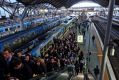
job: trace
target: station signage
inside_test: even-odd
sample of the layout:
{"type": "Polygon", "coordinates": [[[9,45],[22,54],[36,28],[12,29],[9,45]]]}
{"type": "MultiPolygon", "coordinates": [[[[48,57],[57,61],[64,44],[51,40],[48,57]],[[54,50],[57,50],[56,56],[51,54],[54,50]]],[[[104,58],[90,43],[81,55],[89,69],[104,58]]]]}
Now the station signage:
{"type": "Polygon", "coordinates": [[[83,35],[78,35],[77,38],[77,42],[82,43],[83,43],[83,35]]]}

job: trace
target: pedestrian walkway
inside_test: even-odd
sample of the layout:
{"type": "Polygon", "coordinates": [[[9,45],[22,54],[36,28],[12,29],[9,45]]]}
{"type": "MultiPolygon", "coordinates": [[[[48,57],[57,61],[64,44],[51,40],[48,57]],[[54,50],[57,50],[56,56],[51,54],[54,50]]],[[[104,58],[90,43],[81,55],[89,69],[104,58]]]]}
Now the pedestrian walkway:
{"type": "MultiPolygon", "coordinates": [[[[84,74],[82,73],[80,73],[71,80],[84,80],[84,74]]],[[[94,80],[94,79],[91,74],[88,74],[89,80],[94,80]]]]}
{"type": "MultiPolygon", "coordinates": [[[[82,49],[84,53],[84,57],[88,62],[87,61],[88,65],[87,63],[89,70],[89,72],[94,76],[95,76],[94,73],[94,69],[96,66],[97,64],[99,67],[100,68],[98,57],[97,54],[98,56],[98,50],[96,45],[96,41],[95,39],[93,43],[92,36],[94,35],[93,31],[93,27],[91,26],[90,25],[88,30],[86,29],[85,28],[86,32],[84,38],[84,43],[83,44],[79,44],[79,45],[81,49],[81,51],[82,49]],[[91,55],[89,55],[89,52],[91,52],[91,55]]],[[[99,75],[98,78],[97,80],[99,79],[99,75]]],[[[82,25],[81,27],[83,27],[82,25]]]]}

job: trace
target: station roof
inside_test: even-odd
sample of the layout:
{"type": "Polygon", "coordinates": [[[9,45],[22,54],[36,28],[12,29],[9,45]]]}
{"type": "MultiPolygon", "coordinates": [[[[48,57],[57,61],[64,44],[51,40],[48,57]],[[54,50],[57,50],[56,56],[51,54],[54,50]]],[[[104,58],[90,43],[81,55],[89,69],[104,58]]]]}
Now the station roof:
{"type": "MultiPolygon", "coordinates": [[[[109,0],[18,0],[16,1],[23,3],[26,7],[28,5],[32,5],[44,3],[49,3],[53,5],[54,7],[59,8],[63,6],[67,8],[71,7],[72,5],[78,3],[76,2],[85,1],[92,1],[99,4],[104,7],[107,7],[109,3],[109,0]]],[[[119,0],[115,0],[115,4],[118,5],[119,5],[119,0]]]]}

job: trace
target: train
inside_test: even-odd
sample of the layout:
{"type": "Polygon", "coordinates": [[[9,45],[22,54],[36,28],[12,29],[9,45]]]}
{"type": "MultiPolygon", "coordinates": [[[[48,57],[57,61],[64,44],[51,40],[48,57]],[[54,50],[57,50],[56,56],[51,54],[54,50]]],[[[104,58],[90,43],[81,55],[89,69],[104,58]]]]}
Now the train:
{"type": "Polygon", "coordinates": [[[25,21],[23,22],[23,26],[21,29],[20,24],[21,23],[16,23],[11,25],[3,26],[4,25],[0,26],[0,38],[7,36],[11,34],[14,34],[20,31],[26,30],[34,27],[35,26],[39,26],[49,21],[52,22],[52,21],[57,19],[60,17],[56,17],[53,19],[54,18],[42,19],[44,18],[38,19],[34,19],[30,21],[25,21]]]}
{"type": "Polygon", "coordinates": [[[17,32],[31,28],[31,24],[40,24],[38,25],[42,24],[44,21],[45,20],[40,20],[40,22],[38,18],[37,20],[29,21],[24,21],[23,23],[23,27],[21,28],[19,23],[14,24],[10,26],[11,25],[5,26],[7,27],[3,26],[0,26],[0,38],[7,36],[11,34],[13,34],[17,32]],[[34,23],[34,22],[35,22],[36,23],[34,23]]]}
{"type": "Polygon", "coordinates": [[[44,40],[43,40],[39,43],[40,44],[36,46],[38,47],[33,47],[34,44],[31,44],[30,46],[23,49],[22,48],[23,52],[24,54],[24,52],[29,50],[29,47],[32,47],[32,50],[28,52],[32,54],[30,55],[37,57],[42,55],[43,57],[45,54],[45,52],[49,47],[52,43],[54,38],[61,38],[59,39],[63,38],[64,35],[66,31],[75,26],[76,24],[75,25],[76,17],[69,17],[71,18],[66,18],[60,22],[63,22],[58,26],[54,28],[46,33],[47,36],[45,36],[44,40]]]}
{"type": "MultiPolygon", "coordinates": [[[[113,19],[112,24],[118,26],[119,26],[119,20],[114,18],[113,19]]],[[[99,16],[99,18],[106,20],[107,20],[107,18],[102,16],[99,16]]]]}
{"type": "Polygon", "coordinates": [[[3,48],[10,47],[13,51],[22,46],[26,44],[36,38],[42,35],[47,32],[47,31],[60,24],[60,20],[56,20],[56,18],[54,22],[52,22],[52,20],[49,22],[43,25],[35,27],[31,29],[24,31],[20,32],[17,34],[15,34],[9,37],[3,38],[5,39],[0,40],[0,50],[1,52],[5,49],[3,48]]]}

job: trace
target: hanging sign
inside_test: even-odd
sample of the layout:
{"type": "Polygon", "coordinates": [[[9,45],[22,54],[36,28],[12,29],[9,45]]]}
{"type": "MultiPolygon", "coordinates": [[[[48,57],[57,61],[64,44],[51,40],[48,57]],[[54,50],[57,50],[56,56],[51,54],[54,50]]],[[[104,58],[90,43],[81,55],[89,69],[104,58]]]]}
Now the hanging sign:
{"type": "Polygon", "coordinates": [[[77,42],[82,43],[83,43],[83,35],[78,35],[77,38],[77,42]]]}

